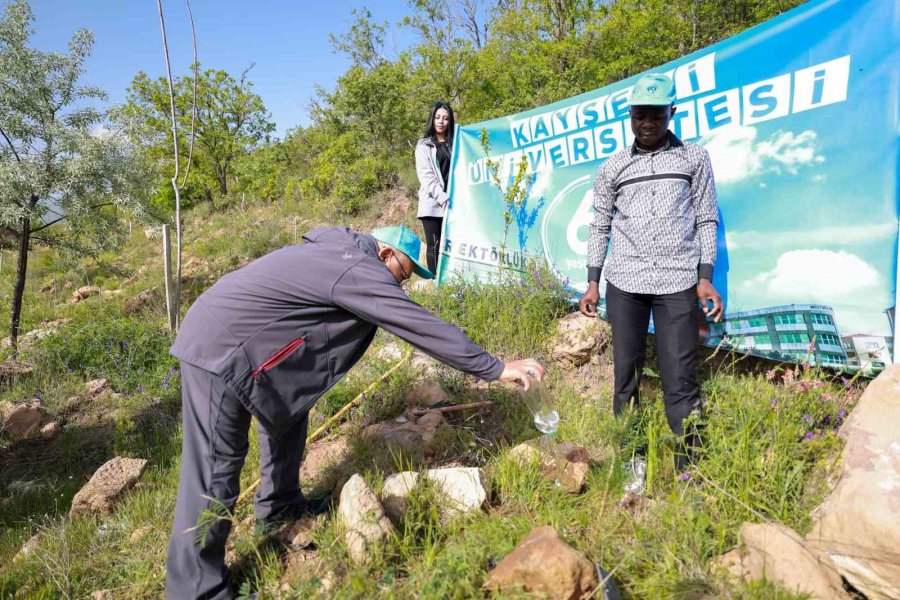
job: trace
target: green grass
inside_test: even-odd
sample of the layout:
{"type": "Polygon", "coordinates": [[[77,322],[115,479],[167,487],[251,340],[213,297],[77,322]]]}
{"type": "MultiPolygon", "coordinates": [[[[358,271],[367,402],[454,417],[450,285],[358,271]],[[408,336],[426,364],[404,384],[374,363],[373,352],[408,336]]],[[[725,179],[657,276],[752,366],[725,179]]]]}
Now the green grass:
{"type": "MultiPolygon", "coordinates": [[[[831,432],[854,403],[859,390],[829,383],[812,385],[820,375],[813,370],[799,374],[806,385],[779,385],[731,365],[703,374],[703,447],[689,482],[680,482],[672,464],[675,441],[666,424],[657,378],[646,378],[642,405],[626,420],[612,418],[609,384],[591,364],[580,377],[552,366],[547,384],[563,416],[557,438],[585,446],[594,459],[585,493],[570,497],[540,477],[536,466],[520,466],[509,458],[509,448],[536,435],[518,393],[498,384],[480,385],[445,367],[435,375],[457,402],[492,400],[490,409],[447,415],[452,427],[441,436],[434,457],[400,456],[366,443],[357,433],[368,424],[400,414],[418,375],[407,364],[351,411],[346,427],[353,456],[342,472],[361,472],[376,489],[390,472],[456,463],[483,467],[492,485],[488,511],[443,524],[438,515],[433,490],[417,489],[395,537],[364,568],[350,563],[340,524],[328,517],[315,533],[316,551],[306,571],[282,597],[391,598],[483,598],[481,586],[489,570],[535,526],[552,524],[566,541],[614,573],[627,597],[640,598],[777,598],[794,598],[766,582],[735,586],[708,569],[709,560],[733,547],[742,522],[780,521],[803,533],[810,528],[809,513],[824,495],[823,474],[831,465],[841,443],[831,432]],[[634,508],[620,506],[623,462],[646,440],[651,497],[634,508]]],[[[64,427],[57,439],[16,440],[0,433],[0,598],[83,598],[103,588],[122,598],[159,598],[163,596],[165,552],[177,485],[180,447],[179,383],[159,302],[133,316],[122,313],[125,298],[159,284],[158,243],[136,227],[126,248],[107,260],[118,265],[60,259],[38,251],[26,294],[25,331],[48,318],[70,317],[72,321],[22,355],[35,366],[34,375],[0,386],[0,400],[18,401],[38,396],[64,427]],[[67,518],[72,496],[99,465],[117,454],[150,460],[142,482],[109,518],[67,518]],[[62,284],[100,281],[126,291],[122,297],[66,305],[62,284]],[[86,379],[106,377],[120,396],[71,408],[66,400],[82,391],[86,379]],[[12,562],[20,546],[37,531],[44,535],[37,552],[12,562]],[[37,291],[51,279],[61,288],[56,294],[37,291]],[[133,531],[149,527],[145,536],[132,541],[133,531]]],[[[506,359],[535,356],[546,362],[556,320],[572,309],[567,296],[545,271],[490,286],[461,282],[414,295],[418,301],[464,329],[477,343],[506,359]]],[[[187,254],[202,258],[202,271],[185,285],[188,300],[241,261],[293,240],[293,218],[287,205],[219,211],[201,205],[189,216],[187,254]]],[[[232,542],[237,562],[235,584],[272,596],[284,571],[284,548],[261,543],[247,523],[253,508],[246,502],[235,509],[232,542]]],[[[310,420],[311,431],[395,363],[383,349],[398,342],[383,332],[355,370],[321,400],[310,420]]],[[[241,481],[248,486],[259,475],[255,441],[241,481]]],[[[8,296],[0,296],[0,311],[8,308],[8,296]]],[[[5,263],[0,282],[11,281],[5,263]]]]}

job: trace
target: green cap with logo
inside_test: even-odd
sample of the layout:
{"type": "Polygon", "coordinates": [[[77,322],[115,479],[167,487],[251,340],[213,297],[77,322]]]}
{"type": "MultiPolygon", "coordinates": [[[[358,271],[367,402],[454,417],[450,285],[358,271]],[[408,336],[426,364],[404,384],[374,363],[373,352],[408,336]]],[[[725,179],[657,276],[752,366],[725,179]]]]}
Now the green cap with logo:
{"type": "Polygon", "coordinates": [[[428,269],[419,259],[421,248],[421,242],[412,230],[404,226],[375,228],[372,232],[372,236],[383,243],[388,245],[407,255],[413,263],[413,269],[416,274],[425,279],[433,279],[434,275],[428,269]]]}
{"type": "Polygon", "coordinates": [[[630,100],[630,106],[667,106],[673,104],[676,99],[676,92],[675,85],[671,78],[666,75],[658,73],[652,73],[640,77],[635,84],[633,88],[630,100]]]}

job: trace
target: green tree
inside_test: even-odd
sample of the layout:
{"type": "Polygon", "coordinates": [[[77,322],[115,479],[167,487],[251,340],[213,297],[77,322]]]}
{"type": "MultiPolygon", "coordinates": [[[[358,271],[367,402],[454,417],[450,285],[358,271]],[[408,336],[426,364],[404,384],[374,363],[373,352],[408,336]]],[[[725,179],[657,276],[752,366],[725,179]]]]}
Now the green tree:
{"type": "MultiPolygon", "coordinates": [[[[198,169],[209,187],[214,187],[222,197],[227,194],[235,163],[240,156],[250,151],[262,142],[267,142],[274,128],[261,97],[252,91],[252,84],[247,77],[249,68],[236,79],[223,70],[207,69],[200,74],[197,90],[196,140],[192,168],[198,169]]],[[[141,71],[134,78],[128,91],[128,102],[119,117],[129,123],[147,147],[151,156],[162,159],[171,155],[171,120],[168,84],[164,77],[153,81],[141,71]]],[[[193,96],[193,76],[186,76],[174,81],[175,107],[179,128],[183,131],[190,131],[193,96]]],[[[182,135],[180,142],[186,157],[188,139],[182,135]]]]}
{"type": "Polygon", "coordinates": [[[145,171],[120,133],[106,129],[104,115],[91,103],[105,98],[102,90],[77,84],[93,45],[93,36],[86,30],[78,30],[70,40],[68,53],[42,52],[28,46],[34,15],[26,0],[16,0],[8,5],[0,22],[0,229],[5,237],[13,238],[18,249],[17,268],[12,301],[9,337],[15,354],[30,250],[33,243],[64,245],[83,250],[108,246],[116,240],[117,209],[139,210],[141,205],[140,191],[145,171]]]}

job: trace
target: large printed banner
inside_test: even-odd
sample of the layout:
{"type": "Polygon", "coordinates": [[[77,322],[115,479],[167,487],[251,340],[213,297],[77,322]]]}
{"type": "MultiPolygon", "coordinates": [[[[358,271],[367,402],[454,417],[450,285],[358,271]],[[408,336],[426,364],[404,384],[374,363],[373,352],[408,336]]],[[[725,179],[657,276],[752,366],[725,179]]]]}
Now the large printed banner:
{"type": "MultiPolygon", "coordinates": [[[[898,135],[900,128],[900,3],[895,0],[821,0],[808,3],[737,36],[656,69],[672,76],[677,85],[677,111],[670,127],[682,140],[700,142],[711,154],[719,199],[718,257],[713,282],[727,302],[726,322],[707,325],[707,341],[767,356],[855,370],[878,371],[893,359],[898,245],[898,135]]],[[[531,258],[544,258],[560,279],[579,293],[586,289],[586,251],[592,212],[592,181],[600,163],[634,141],[627,115],[629,94],[636,77],[538,109],[458,128],[454,146],[450,208],[445,224],[438,281],[457,276],[494,280],[499,267],[522,270],[531,258]],[[503,196],[523,162],[527,172],[519,187],[527,193],[524,202],[507,204],[503,196]],[[487,132],[489,156],[480,138],[487,132]]]]}

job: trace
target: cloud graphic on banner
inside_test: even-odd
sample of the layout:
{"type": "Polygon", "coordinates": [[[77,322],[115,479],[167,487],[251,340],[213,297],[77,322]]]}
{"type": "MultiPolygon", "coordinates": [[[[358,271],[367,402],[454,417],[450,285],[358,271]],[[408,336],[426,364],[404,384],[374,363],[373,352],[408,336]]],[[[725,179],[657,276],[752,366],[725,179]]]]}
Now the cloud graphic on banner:
{"type": "Polygon", "coordinates": [[[716,181],[723,184],[739,182],[750,177],[762,175],[767,173],[796,175],[801,167],[807,167],[824,162],[824,157],[817,153],[815,147],[817,136],[815,131],[807,130],[798,134],[788,131],[777,131],[769,139],[757,141],[758,131],[756,127],[732,127],[715,131],[700,141],[710,154],[716,181]]]}
{"type": "Polygon", "coordinates": [[[890,238],[897,235],[897,226],[893,223],[888,222],[878,225],[847,225],[809,229],[777,231],[758,231],[754,230],[738,231],[727,231],[728,250],[775,249],[782,247],[813,246],[821,246],[826,239],[831,246],[856,246],[890,238]]]}
{"type": "Polygon", "coordinates": [[[744,282],[740,287],[743,292],[765,301],[765,306],[793,303],[817,303],[831,306],[835,311],[835,317],[842,333],[867,331],[873,333],[886,328],[886,321],[881,324],[880,313],[884,307],[880,306],[880,298],[883,287],[882,277],[875,268],[855,254],[842,251],[813,249],[786,252],[778,257],[775,268],[744,282]]]}

